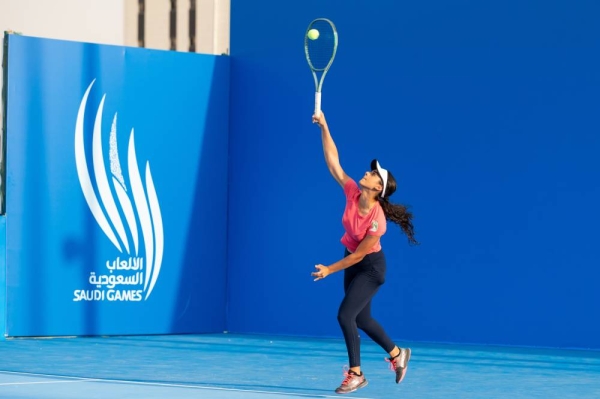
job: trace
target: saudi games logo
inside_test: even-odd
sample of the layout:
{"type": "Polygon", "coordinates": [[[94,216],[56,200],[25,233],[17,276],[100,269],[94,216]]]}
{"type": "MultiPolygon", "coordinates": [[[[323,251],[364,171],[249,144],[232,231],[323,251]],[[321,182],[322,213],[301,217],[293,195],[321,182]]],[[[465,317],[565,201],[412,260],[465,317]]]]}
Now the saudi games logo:
{"type": "Polygon", "coordinates": [[[102,122],[103,112],[106,94],[104,94],[96,112],[93,128],[90,168],[86,159],[84,125],[85,112],[89,94],[96,80],[92,80],[81,101],[76,121],[74,146],[77,172],[83,194],[91,212],[100,228],[117,250],[115,258],[103,261],[103,270],[98,273],[91,272],[88,280],[90,288],[74,291],[74,301],[139,301],[148,299],[154,288],[160,273],[164,248],[163,226],[161,212],[150,168],[150,162],[146,162],[143,178],[138,166],[133,127],[129,136],[126,158],[126,169],[128,180],[123,176],[117,144],[117,112],[113,118],[108,142],[110,171],[106,167],[103,147],[102,122]]]}

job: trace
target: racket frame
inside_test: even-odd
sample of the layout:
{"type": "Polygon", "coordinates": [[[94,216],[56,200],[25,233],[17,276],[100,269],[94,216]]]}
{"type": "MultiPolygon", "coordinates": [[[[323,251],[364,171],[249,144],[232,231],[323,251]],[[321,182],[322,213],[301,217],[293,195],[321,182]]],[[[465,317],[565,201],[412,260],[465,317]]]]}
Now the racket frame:
{"type": "Polygon", "coordinates": [[[324,79],[334,60],[337,51],[338,43],[338,34],[335,26],[331,20],[324,18],[318,18],[311,21],[311,22],[306,30],[304,45],[306,59],[313,75],[315,86],[315,114],[318,115],[321,111],[321,93],[324,79]],[[331,26],[334,38],[334,46],[333,53],[327,65],[321,69],[314,68],[309,56],[308,49],[308,41],[313,39],[308,38],[308,32],[312,29],[313,25],[319,21],[327,22],[331,26]],[[317,72],[323,72],[319,80],[317,76],[317,72]]]}

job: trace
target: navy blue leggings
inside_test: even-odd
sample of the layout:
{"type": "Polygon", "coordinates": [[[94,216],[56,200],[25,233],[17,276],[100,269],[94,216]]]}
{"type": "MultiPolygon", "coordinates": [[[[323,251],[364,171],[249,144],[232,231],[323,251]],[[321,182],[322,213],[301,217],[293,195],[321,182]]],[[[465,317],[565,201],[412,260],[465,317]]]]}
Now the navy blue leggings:
{"type": "MultiPolygon", "coordinates": [[[[344,286],[345,296],[339,308],[338,315],[338,320],[344,336],[349,358],[350,367],[360,367],[360,341],[358,329],[363,331],[387,352],[391,352],[395,345],[378,322],[371,315],[371,300],[385,281],[386,267],[386,260],[383,250],[369,254],[360,262],[344,270],[344,286]]],[[[346,249],[345,256],[350,255],[346,249]]]]}

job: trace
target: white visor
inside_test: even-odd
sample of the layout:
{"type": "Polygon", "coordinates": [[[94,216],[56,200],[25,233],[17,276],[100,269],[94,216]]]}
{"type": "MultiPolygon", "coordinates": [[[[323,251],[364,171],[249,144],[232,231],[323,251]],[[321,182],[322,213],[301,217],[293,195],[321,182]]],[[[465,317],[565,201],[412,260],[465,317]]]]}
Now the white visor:
{"type": "Polygon", "coordinates": [[[385,194],[387,185],[388,177],[388,171],[380,166],[379,162],[375,159],[371,162],[371,170],[377,170],[382,179],[383,185],[382,191],[380,195],[383,199],[385,194]]]}

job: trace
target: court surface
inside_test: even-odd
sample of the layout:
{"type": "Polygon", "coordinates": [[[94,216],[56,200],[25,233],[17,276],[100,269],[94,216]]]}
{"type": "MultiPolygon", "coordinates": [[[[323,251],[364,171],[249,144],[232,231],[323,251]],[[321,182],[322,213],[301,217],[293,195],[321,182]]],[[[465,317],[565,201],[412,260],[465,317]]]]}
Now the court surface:
{"type": "Polygon", "coordinates": [[[216,399],[295,398],[330,398],[337,397],[372,398],[600,398],[600,352],[422,344],[410,344],[413,353],[406,379],[398,386],[394,381],[394,375],[384,360],[385,354],[371,341],[363,340],[362,366],[369,383],[367,387],[349,395],[336,395],[333,391],[343,379],[342,369],[347,363],[344,342],[337,339],[314,339],[224,334],[202,335],[20,339],[0,340],[0,398],[62,398],[212,398],[216,399]]]}

